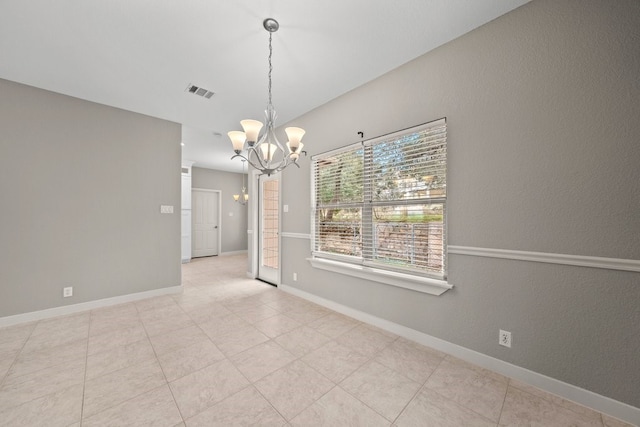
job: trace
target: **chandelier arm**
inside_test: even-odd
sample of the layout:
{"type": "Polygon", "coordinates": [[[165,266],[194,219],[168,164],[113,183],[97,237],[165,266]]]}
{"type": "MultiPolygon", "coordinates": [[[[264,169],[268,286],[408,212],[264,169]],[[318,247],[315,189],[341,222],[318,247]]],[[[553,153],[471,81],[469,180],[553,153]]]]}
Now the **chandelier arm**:
{"type": "Polygon", "coordinates": [[[246,161],[254,168],[260,170],[262,170],[262,165],[258,165],[249,159],[248,156],[245,156],[239,153],[232,156],[231,160],[236,159],[234,158],[238,157],[245,160],[246,161]]]}

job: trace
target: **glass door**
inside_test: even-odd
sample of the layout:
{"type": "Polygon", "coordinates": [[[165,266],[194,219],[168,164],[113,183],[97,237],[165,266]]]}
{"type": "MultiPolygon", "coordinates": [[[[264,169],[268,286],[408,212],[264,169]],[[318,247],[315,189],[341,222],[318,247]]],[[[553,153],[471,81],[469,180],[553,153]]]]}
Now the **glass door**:
{"type": "Polygon", "coordinates": [[[280,184],[278,176],[270,176],[262,175],[259,179],[260,196],[259,199],[259,234],[258,238],[259,244],[259,253],[258,278],[275,285],[279,284],[279,260],[280,256],[279,239],[279,229],[280,225],[279,210],[279,200],[280,184]]]}

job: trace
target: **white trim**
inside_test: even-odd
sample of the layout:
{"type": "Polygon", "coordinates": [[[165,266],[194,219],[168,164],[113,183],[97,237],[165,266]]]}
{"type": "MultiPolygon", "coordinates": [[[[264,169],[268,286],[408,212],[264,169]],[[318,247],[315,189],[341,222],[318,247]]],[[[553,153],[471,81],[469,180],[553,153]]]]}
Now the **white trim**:
{"type": "Polygon", "coordinates": [[[453,285],[444,280],[422,277],[409,274],[390,271],[380,269],[321,258],[307,258],[313,267],[352,276],[385,284],[400,287],[411,290],[438,296],[453,288],[453,285]]]}
{"type": "Polygon", "coordinates": [[[311,235],[309,234],[302,233],[286,232],[281,232],[280,235],[282,237],[290,238],[307,239],[311,239],[311,235]]]}
{"type": "Polygon", "coordinates": [[[495,358],[441,339],[407,327],[317,296],[284,284],[279,286],[280,290],[310,301],[335,311],[403,337],[498,373],[536,387],[548,392],[628,422],[635,424],[640,424],[640,409],[598,394],[495,358]]]}
{"type": "Polygon", "coordinates": [[[524,251],[484,248],[460,246],[454,246],[450,245],[448,248],[448,254],[476,256],[497,258],[567,265],[636,272],[640,272],[640,260],[623,259],[587,256],[524,251]]]}
{"type": "Polygon", "coordinates": [[[8,326],[17,324],[51,318],[99,308],[131,302],[169,294],[178,294],[183,292],[183,286],[175,286],[136,293],[113,297],[64,306],[56,307],[43,310],[9,316],[0,318],[0,327],[8,326]]]}

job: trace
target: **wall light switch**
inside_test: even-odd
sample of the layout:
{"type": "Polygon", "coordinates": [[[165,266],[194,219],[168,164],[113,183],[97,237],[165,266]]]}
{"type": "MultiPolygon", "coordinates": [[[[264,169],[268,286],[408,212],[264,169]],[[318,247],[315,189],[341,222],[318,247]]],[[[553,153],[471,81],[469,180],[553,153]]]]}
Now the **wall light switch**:
{"type": "Polygon", "coordinates": [[[283,212],[287,213],[288,211],[289,213],[289,206],[285,204],[284,206],[283,204],[283,212]]]}
{"type": "Polygon", "coordinates": [[[172,214],[173,212],[173,205],[161,205],[160,209],[160,213],[165,214],[172,214]]]}

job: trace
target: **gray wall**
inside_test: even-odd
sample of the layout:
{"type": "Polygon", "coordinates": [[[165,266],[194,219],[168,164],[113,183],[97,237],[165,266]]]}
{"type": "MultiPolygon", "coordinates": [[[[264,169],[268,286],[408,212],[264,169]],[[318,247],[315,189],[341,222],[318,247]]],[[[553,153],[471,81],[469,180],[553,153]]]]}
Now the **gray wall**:
{"type": "MultiPolygon", "coordinates": [[[[241,205],[233,200],[233,194],[240,194],[242,186],[242,174],[208,169],[202,168],[192,167],[192,188],[199,188],[217,190],[221,190],[221,227],[222,231],[221,238],[221,253],[230,252],[243,251],[247,251],[247,215],[248,205],[241,205]]],[[[248,187],[247,179],[245,174],[245,185],[248,187]]]]}
{"type": "Polygon", "coordinates": [[[0,79],[0,317],[100,299],[181,285],[180,245],[180,151],[181,126],[177,124],[93,103],[0,79]],[[160,204],[174,205],[174,215],[160,214],[160,204]],[[62,299],[62,289],[73,285],[74,296],[62,299]]]}
{"type": "MultiPolygon", "coordinates": [[[[548,1],[534,1],[289,123],[306,129],[305,147],[311,155],[358,141],[358,130],[368,138],[447,116],[449,142],[448,209],[449,245],[633,259],[640,260],[640,84],[640,2],[633,0],[548,1]]],[[[456,255],[449,256],[449,280],[456,288],[436,297],[314,269],[304,259],[310,256],[309,241],[283,238],[283,283],[288,285],[640,408],[640,277],[638,273],[456,255]],[[513,333],[513,349],[499,347],[496,340],[500,327],[513,333]],[[292,272],[298,272],[298,282],[291,282],[292,272]]],[[[310,233],[309,160],[305,159],[302,170],[284,170],[282,203],[290,205],[290,212],[283,214],[283,232],[310,233]]]]}

